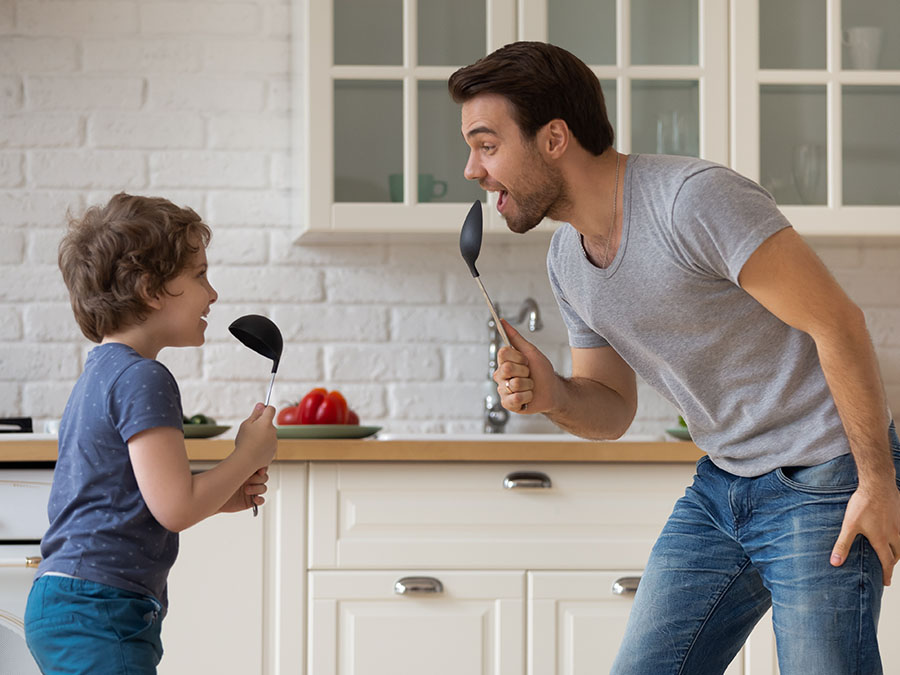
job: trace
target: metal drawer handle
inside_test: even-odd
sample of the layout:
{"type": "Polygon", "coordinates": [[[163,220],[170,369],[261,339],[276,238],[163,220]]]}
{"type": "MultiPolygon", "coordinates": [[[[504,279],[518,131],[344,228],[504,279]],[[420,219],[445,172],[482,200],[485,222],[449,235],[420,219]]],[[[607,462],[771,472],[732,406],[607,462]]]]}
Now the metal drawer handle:
{"type": "Polygon", "coordinates": [[[529,471],[511,472],[503,479],[503,487],[507,489],[526,488],[540,488],[547,489],[552,487],[552,483],[549,477],[545,474],[541,472],[529,471]]]}
{"type": "Polygon", "coordinates": [[[613,594],[622,595],[634,593],[638,588],[641,577],[639,576],[631,576],[617,579],[613,584],[611,589],[613,594]]]}
{"type": "Polygon", "coordinates": [[[395,594],[401,595],[416,594],[438,594],[443,592],[443,585],[438,579],[431,577],[415,576],[404,577],[395,582],[394,589],[395,594]]]}
{"type": "Polygon", "coordinates": [[[0,558],[0,567],[19,567],[34,568],[38,567],[42,559],[40,556],[26,556],[24,559],[20,558],[0,558]]]}

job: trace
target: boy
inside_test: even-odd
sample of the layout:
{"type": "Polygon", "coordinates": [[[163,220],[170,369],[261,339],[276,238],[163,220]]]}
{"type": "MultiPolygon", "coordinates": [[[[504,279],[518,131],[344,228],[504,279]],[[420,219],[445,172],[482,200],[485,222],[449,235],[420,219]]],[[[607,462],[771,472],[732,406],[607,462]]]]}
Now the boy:
{"type": "Polygon", "coordinates": [[[42,559],[29,598],[25,615],[26,641],[43,673],[154,673],[162,655],[160,632],[167,605],[166,578],[178,552],[178,532],[218,512],[239,511],[264,502],[266,470],[276,451],[275,409],[259,403],[239,428],[233,453],[208,472],[191,474],[184,444],[180,393],[172,374],[155,358],[163,347],[198,346],[204,342],[205,318],[218,296],[207,279],[206,247],[212,233],[193,210],[177,207],[167,200],[119,194],[103,208],[91,207],[80,220],[72,220],[59,248],[59,265],[68,289],[75,317],[84,335],[99,345],[90,352],[65,409],[59,430],[59,453],[48,509],[50,525],[42,541],[42,559]]]}

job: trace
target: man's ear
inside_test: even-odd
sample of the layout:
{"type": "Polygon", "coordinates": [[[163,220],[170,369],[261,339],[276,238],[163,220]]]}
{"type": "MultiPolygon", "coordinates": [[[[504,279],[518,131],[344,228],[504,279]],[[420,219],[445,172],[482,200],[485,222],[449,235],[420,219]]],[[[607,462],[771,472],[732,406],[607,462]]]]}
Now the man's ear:
{"type": "Polygon", "coordinates": [[[543,136],[541,145],[550,158],[556,159],[560,158],[565,152],[568,146],[570,138],[570,131],[567,124],[564,120],[556,118],[550,121],[538,132],[543,136]]]}

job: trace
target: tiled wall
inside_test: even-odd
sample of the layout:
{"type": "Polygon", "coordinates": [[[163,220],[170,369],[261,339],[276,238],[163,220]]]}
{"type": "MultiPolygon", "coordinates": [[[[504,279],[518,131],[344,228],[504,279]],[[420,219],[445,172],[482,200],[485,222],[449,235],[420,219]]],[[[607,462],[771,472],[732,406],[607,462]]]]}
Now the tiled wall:
{"type": "MultiPolygon", "coordinates": [[[[456,241],[294,246],[290,226],[290,2],[278,0],[219,2],[144,0],[0,0],[0,415],[29,414],[41,421],[58,417],[90,346],[75,326],[56,264],[56,249],[67,209],[76,214],[120,190],[163,196],[196,209],[214,229],[210,276],[221,297],[212,311],[207,344],[199,349],[164,350],[160,357],[177,375],[187,414],[205,411],[226,422],[240,421],[266,390],[269,363],[237,344],[226,330],[231,320],[248,311],[270,315],[281,327],[287,342],[274,397],[276,402],[297,398],[315,384],[341,388],[364,423],[380,424],[395,432],[478,431],[487,372],[487,315],[480,295],[460,260],[456,241]]],[[[900,241],[833,241],[813,243],[853,298],[866,309],[893,408],[900,411],[900,241]]],[[[563,373],[568,367],[565,332],[547,284],[544,259],[548,237],[537,234],[486,241],[479,267],[486,286],[505,312],[512,315],[527,295],[538,299],[546,328],[532,336],[563,373]]],[[[635,433],[655,433],[674,422],[675,410],[653,393],[643,389],[635,433]]],[[[544,419],[514,418],[509,430],[549,429],[544,419]]]]}

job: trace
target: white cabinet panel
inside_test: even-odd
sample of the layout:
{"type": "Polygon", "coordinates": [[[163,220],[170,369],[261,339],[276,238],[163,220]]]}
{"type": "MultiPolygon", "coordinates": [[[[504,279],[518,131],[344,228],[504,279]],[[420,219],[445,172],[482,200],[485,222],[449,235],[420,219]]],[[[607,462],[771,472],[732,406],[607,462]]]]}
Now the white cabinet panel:
{"type": "Polygon", "coordinates": [[[412,566],[495,569],[617,569],[642,567],[662,526],[693,475],[693,464],[545,464],[523,465],[493,464],[409,464],[315,463],[310,473],[310,568],[406,568],[412,566]],[[543,472],[551,481],[550,488],[504,488],[504,478],[519,471],[543,472]]]}
{"type": "Polygon", "coordinates": [[[418,570],[414,572],[399,571],[363,572],[310,572],[309,673],[339,675],[512,675],[524,673],[524,574],[520,572],[458,572],[418,570]],[[440,581],[444,589],[440,593],[400,595],[393,588],[399,579],[410,575],[431,577],[440,581]]]}
{"type": "Polygon", "coordinates": [[[216,515],[181,533],[179,556],[169,576],[169,613],[163,623],[162,639],[165,653],[159,668],[160,675],[178,675],[194,672],[257,674],[262,673],[263,617],[263,565],[261,553],[263,547],[264,521],[268,514],[265,505],[255,520],[249,512],[216,515]],[[221,645],[234,646],[224,650],[221,645]]]}
{"type": "MultiPolygon", "coordinates": [[[[250,511],[213,516],[182,533],[178,559],[169,576],[170,611],[163,623],[163,644],[165,652],[159,668],[160,675],[183,675],[187,673],[213,673],[249,675],[302,675],[304,662],[305,598],[306,469],[306,463],[280,463],[271,466],[266,501],[255,519],[250,511]]],[[[209,468],[209,464],[196,464],[193,469],[209,468]]]]}
{"type": "MultiPolygon", "coordinates": [[[[529,572],[528,577],[528,675],[592,675],[609,672],[622,641],[633,598],[633,593],[616,594],[612,588],[618,579],[640,577],[640,571],[602,572],[529,572]]],[[[726,671],[726,675],[743,675],[744,654],[742,650],[726,671]]]]}

